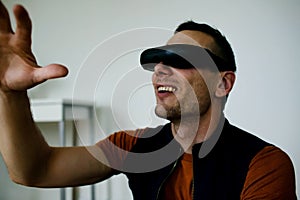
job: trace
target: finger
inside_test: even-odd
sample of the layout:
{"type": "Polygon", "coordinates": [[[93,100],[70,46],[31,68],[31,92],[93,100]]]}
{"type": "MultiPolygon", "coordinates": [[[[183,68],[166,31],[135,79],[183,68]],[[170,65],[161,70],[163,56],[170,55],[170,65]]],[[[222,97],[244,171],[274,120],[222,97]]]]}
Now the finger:
{"type": "Polygon", "coordinates": [[[49,79],[60,78],[65,76],[68,74],[68,70],[65,66],[57,64],[51,64],[49,65],[44,67],[38,68],[35,69],[34,74],[34,82],[38,84],[39,83],[41,83],[49,79]]]}
{"type": "Polygon", "coordinates": [[[9,15],[7,10],[1,1],[0,2],[0,33],[12,33],[12,29],[10,20],[9,15]]]}
{"type": "Polygon", "coordinates": [[[16,5],[13,10],[16,20],[16,28],[15,33],[17,37],[23,41],[27,41],[27,42],[31,43],[31,37],[32,25],[31,20],[28,13],[24,7],[20,5],[16,5]]]}

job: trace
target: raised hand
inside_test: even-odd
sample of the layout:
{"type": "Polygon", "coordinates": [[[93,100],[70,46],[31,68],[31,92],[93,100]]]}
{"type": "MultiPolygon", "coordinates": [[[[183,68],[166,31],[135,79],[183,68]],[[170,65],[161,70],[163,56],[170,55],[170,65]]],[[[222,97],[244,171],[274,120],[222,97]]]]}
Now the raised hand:
{"type": "Polygon", "coordinates": [[[13,10],[16,21],[16,30],[13,32],[7,10],[0,0],[0,90],[4,92],[17,91],[24,91],[49,79],[62,77],[67,75],[68,71],[64,66],[57,64],[51,64],[44,67],[41,67],[37,65],[36,61],[31,49],[31,31],[32,27],[30,18],[26,10],[22,6],[18,5],[14,6],[13,10]]]}

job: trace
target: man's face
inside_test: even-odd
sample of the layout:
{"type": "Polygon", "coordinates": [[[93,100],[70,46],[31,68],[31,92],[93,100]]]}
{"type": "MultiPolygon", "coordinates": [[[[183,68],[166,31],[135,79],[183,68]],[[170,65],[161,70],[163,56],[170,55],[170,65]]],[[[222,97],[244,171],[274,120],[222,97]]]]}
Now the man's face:
{"type": "MultiPolygon", "coordinates": [[[[181,119],[181,117],[186,117],[201,116],[208,112],[211,105],[211,96],[209,91],[213,90],[213,85],[209,84],[208,80],[214,79],[214,74],[208,70],[194,69],[195,68],[187,69],[180,69],[158,63],[155,67],[152,79],[157,103],[155,111],[158,116],[172,121],[181,119]]],[[[207,34],[197,31],[184,31],[175,34],[166,44],[187,44],[198,45],[210,49],[213,39],[207,34]]]]}

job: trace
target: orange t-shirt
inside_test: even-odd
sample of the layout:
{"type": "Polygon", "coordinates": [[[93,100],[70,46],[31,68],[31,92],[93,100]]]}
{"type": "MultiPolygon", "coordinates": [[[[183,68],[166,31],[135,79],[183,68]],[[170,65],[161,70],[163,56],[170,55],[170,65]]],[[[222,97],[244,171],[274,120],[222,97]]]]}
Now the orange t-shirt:
{"type": "MultiPolygon", "coordinates": [[[[294,169],[288,156],[278,148],[273,146],[267,146],[258,153],[252,160],[250,164],[249,169],[240,198],[242,200],[261,200],[265,199],[267,200],[274,199],[291,200],[295,199],[294,169]]],[[[185,153],[178,164],[172,175],[167,180],[164,185],[164,192],[161,199],[184,200],[192,200],[193,187],[192,186],[193,182],[192,155],[185,153]]]]}
{"type": "MultiPolygon", "coordinates": [[[[277,147],[273,146],[267,146],[259,152],[257,154],[251,161],[242,192],[241,193],[240,200],[277,199],[292,200],[296,199],[295,192],[295,177],[293,165],[287,154],[277,147]]],[[[173,172],[165,182],[162,188],[161,195],[162,199],[183,200],[187,200],[192,199],[193,187],[193,172],[192,155],[185,152],[178,162],[173,172]]],[[[130,151],[137,141],[137,138],[141,136],[144,133],[145,129],[140,129],[136,131],[118,132],[108,137],[108,139],[100,141],[98,144],[100,148],[104,151],[107,158],[113,168],[120,166],[125,159],[127,155],[115,148],[115,145],[126,151],[130,151]]]]}
{"type": "Polygon", "coordinates": [[[192,199],[193,189],[193,171],[192,154],[190,154],[184,153],[178,163],[172,174],[167,180],[164,185],[163,192],[161,196],[161,199],[171,199],[176,200],[183,199],[185,200],[192,199]]]}

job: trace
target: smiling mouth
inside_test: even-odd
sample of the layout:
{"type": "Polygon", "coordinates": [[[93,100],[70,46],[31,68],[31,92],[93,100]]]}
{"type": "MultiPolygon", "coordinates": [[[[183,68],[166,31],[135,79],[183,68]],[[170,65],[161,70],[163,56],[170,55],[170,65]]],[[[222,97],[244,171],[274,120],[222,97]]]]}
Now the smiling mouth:
{"type": "Polygon", "coordinates": [[[175,87],[171,86],[158,86],[157,89],[158,93],[174,93],[177,89],[175,87]]]}

